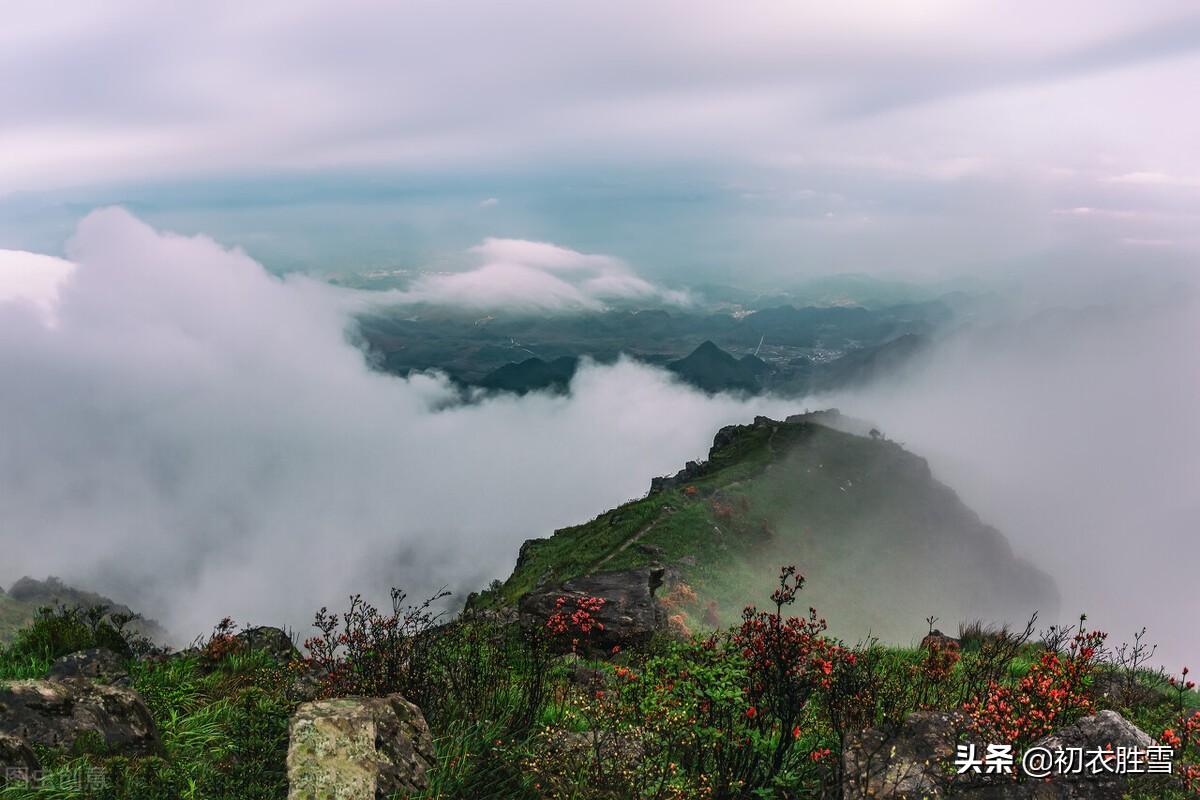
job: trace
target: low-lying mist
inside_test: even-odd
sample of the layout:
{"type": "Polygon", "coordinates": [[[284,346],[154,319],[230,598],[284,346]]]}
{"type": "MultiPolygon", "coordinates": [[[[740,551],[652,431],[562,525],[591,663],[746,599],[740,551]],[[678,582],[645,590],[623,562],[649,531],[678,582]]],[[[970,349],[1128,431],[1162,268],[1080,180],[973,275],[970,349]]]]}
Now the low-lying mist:
{"type": "Polygon", "coordinates": [[[1200,660],[1198,573],[1200,558],[1200,309],[1195,293],[1184,288],[1169,297],[1151,294],[1110,295],[1102,304],[1075,310],[1046,310],[956,332],[898,378],[827,400],[847,413],[872,419],[888,434],[928,459],[937,477],[952,486],[969,506],[1005,533],[1016,550],[1056,577],[1064,614],[1088,613],[1089,625],[1109,631],[1112,642],[1127,641],[1144,625],[1150,639],[1161,644],[1157,659],[1173,669],[1200,660]]]}
{"type": "MultiPolygon", "coordinates": [[[[665,372],[629,361],[582,367],[566,395],[499,396],[464,405],[448,382],[430,374],[401,379],[371,371],[352,340],[350,320],[371,298],[298,277],[277,279],[248,257],[205,239],[160,234],[119,209],[86,217],[67,250],[75,268],[54,292],[41,284],[30,303],[0,296],[0,544],[0,584],[47,573],[108,594],[163,622],[182,640],[206,631],[221,617],[306,629],[316,607],[340,607],[352,591],[380,599],[393,584],[420,598],[447,584],[459,597],[510,571],[521,541],[585,519],[646,491],[649,479],[704,455],[718,426],[829,405],[872,422],[930,462],[935,475],[1057,581],[1065,612],[1077,608],[1121,641],[1146,624],[1169,666],[1200,657],[1196,631],[1200,465],[1200,319],[1194,294],[1146,303],[1124,296],[1082,311],[1058,311],[960,329],[895,379],[816,401],[706,396],[674,381],[665,372]]],[[[0,254],[0,268],[17,260],[28,273],[29,254],[0,254]]]]}
{"type": "Polygon", "coordinates": [[[521,541],[579,521],[645,492],[650,479],[705,455],[716,427],[760,414],[788,414],[796,404],[768,399],[710,398],[670,380],[666,373],[627,361],[581,369],[568,396],[497,397],[468,405],[454,404],[454,388],[433,375],[404,380],[370,371],[345,330],[364,297],[303,279],[279,280],[246,256],[206,240],[158,233],[121,210],[104,210],[86,218],[67,249],[75,271],[58,287],[57,302],[0,303],[0,456],[1,584],[23,575],[54,575],[104,592],[163,622],[183,640],[203,632],[227,614],[242,622],[307,627],[318,606],[341,607],[352,591],[380,599],[393,584],[420,598],[446,584],[459,596],[511,571],[521,541]]]}

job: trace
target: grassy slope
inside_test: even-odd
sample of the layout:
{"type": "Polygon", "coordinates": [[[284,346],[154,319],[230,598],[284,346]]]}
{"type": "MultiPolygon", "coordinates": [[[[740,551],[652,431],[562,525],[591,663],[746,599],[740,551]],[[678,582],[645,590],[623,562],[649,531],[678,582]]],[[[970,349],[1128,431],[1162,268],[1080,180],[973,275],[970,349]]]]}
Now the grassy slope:
{"type": "Polygon", "coordinates": [[[585,524],[562,529],[548,539],[528,541],[514,573],[495,594],[480,602],[509,604],[540,583],[554,583],[592,571],[629,568],[657,560],[671,564],[700,597],[699,607],[715,600],[720,617],[728,622],[768,584],[781,563],[795,563],[810,580],[803,600],[828,613],[834,632],[851,639],[870,633],[904,643],[921,631],[923,618],[932,613],[950,624],[976,616],[999,618],[1037,609],[1052,614],[1057,599],[1050,581],[1036,569],[1015,559],[1001,535],[981,522],[948,488],[933,479],[924,461],[891,442],[847,434],[810,421],[739,426],[713,450],[702,474],[688,483],[618,507],[585,524]],[[649,555],[633,544],[662,547],[662,556],[649,555]]]}

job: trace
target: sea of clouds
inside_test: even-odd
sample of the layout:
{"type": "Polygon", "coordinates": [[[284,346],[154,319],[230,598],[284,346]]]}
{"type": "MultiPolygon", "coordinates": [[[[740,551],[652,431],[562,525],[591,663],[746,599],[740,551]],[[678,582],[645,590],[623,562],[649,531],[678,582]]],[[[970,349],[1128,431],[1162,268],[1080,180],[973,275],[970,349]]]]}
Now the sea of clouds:
{"type": "MultiPolygon", "coordinates": [[[[667,373],[625,360],[606,366],[584,365],[568,396],[501,396],[463,405],[443,377],[424,374],[402,379],[372,371],[348,334],[354,313],[379,301],[379,295],[341,290],[298,276],[281,280],[245,255],[206,239],[158,232],[118,208],[88,215],[68,245],[68,262],[12,251],[0,253],[9,293],[0,296],[0,428],[1,582],[49,574],[108,592],[190,639],[223,617],[304,629],[318,606],[340,607],[352,591],[379,598],[394,584],[418,598],[447,585],[460,596],[510,572],[520,544],[645,493],[650,478],[705,455],[716,428],[760,414],[788,414],[798,409],[791,401],[706,396],[676,382],[667,373]]],[[[529,279],[520,298],[542,308],[591,308],[611,297],[659,294],[619,262],[538,243],[492,240],[481,246],[482,265],[473,273],[432,277],[389,301],[464,301],[473,308],[504,273],[529,279]]]]}

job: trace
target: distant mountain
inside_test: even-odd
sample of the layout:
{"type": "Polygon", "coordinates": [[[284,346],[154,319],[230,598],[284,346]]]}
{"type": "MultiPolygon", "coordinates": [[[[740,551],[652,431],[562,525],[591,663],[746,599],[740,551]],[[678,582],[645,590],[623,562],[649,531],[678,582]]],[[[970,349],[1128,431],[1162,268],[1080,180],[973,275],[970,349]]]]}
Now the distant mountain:
{"type": "Polygon", "coordinates": [[[613,310],[570,315],[495,314],[481,317],[439,309],[406,309],[360,317],[357,338],[375,368],[398,375],[430,370],[443,371],[460,386],[521,393],[538,390],[564,391],[581,357],[607,363],[622,355],[659,366],[671,366],[681,378],[708,391],[770,391],[800,395],[817,388],[834,388],[844,375],[855,381],[871,373],[872,352],[892,366],[900,367],[909,337],[929,338],[955,318],[952,309],[942,302],[925,302],[875,309],[853,306],[825,307],[779,304],[753,311],[736,309],[717,312],[688,309],[613,310]],[[697,352],[697,342],[706,342],[711,347],[697,352]]]}
{"type": "Polygon", "coordinates": [[[1002,533],[984,522],[931,473],[926,462],[862,423],[827,411],[776,421],[760,417],[752,424],[724,428],[717,434],[707,462],[691,463],[674,476],[654,480],[649,495],[606,512],[589,522],[557,531],[552,537],[525,542],[512,575],[499,589],[476,599],[475,603],[507,605],[538,585],[550,586],[581,575],[662,563],[675,580],[686,582],[698,595],[695,612],[711,603],[722,620],[730,621],[769,584],[781,564],[795,564],[808,581],[802,601],[827,615],[834,634],[853,640],[869,634],[905,644],[924,633],[924,619],[932,614],[949,626],[969,619],[1015,620],[1037,609],[1053,619],[1059,598],[1050,577],[1014,554],[1002,533]]]}
{"type": "MultiPolygon", "coordinates": [[[[102,605],[111,613],[134,614],[130,608],[100,594],[70,586],[52,576],[44,580],[23,577],[10,586],[7,592],[0,588],[0,642],[7,640],[18,630],[32,620],[39,608],[62,606],[86,609],[102,605]]],[[[129,627],[159,643],[168,641],[168,633],[159,623],[152,619],[138,618],[129,627]]]]}
{"type": "Polygon", "coordinates": [[[694,386],[708,392],[734,391],[757,392],[761,387],[759,377],[765,364],[752,356],[753,361],[740,360],[720,348],[711,341],[705,341],[684,358],[667,363],[666,368],[694,386]]]}
{"type": "Polygon", "coordinates": [[[479,386],[484,389],[515,392],[519,394],[548,389],[559,392],[566,390],[578,367],[579,359],[571,356],[564,356],[547,362],[535,357],[516,363],[509,363],[493,371],[479,381],[479,386]]]}

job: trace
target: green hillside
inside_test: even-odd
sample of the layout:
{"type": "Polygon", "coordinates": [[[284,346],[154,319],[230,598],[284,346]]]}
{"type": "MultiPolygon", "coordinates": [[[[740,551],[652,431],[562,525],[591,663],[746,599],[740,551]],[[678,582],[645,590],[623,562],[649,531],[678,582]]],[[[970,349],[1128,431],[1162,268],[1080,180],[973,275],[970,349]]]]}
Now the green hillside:
{"type": "Polygon", "coordinates": [[[826,613],[835,634],[851,639],[870,634],[905,643],[924,630],[923,619],[930,615],[955,623],[965,619],[1016,619],[1036,610],[1048,615],[1057,612],[1057,593],[1049,577],[1013,554],[1005,538],[964,505],[951,489],[934,479],[925,460],[877,434],[860,436],[837,429],[851,426],[850,420],[828,413],[806,415],[779,422],[760,417],[752,424],[721,429],[705,464],[691,464],[675,477],[656,479],[648,496],[607,512],[590,521],[523,544],[514,574],[497,589],[472,601],[481,605],[508,605],[539,584],[553,584],[587,573],[628,568],[657,561],[669,566],[675,581],[687,583],[698,596],[685,610],[693,617],[716,612],[722,621],[733,620],[782,563],[794,563],[807,578],[806,601],[826,613]]]}

